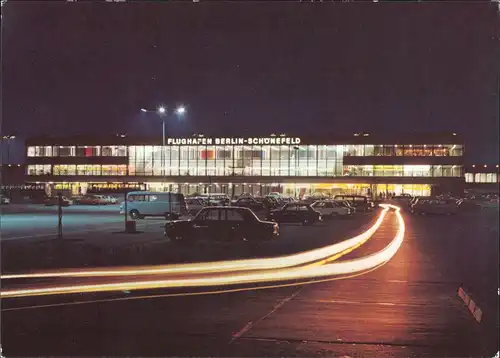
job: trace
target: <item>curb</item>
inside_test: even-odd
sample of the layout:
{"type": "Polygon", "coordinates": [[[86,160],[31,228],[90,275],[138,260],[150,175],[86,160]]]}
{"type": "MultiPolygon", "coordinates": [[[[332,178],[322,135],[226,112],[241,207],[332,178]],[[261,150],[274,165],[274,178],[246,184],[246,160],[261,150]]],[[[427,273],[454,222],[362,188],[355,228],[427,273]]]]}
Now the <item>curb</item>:
{"type": "Polygon", "coordinates": [[[482,310],[479,307],[472,299],[470,295],[466,293],[464,289],[463,289],[461,285],[458,290],[458,295],[462,300],[476,321],[479,323],[481,322],[483,314],[482,310]]]}

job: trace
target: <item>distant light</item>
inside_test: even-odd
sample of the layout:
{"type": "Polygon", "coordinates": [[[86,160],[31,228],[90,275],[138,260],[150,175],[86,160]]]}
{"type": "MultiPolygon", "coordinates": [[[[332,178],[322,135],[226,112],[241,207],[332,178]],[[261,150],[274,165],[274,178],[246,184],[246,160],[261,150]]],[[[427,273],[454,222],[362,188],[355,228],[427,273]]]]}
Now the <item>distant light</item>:
{"type": "Polygon", "coordinates": [[[143,112],[147,112],[148,111],[144,108],[141,108],[142,113],[143,112]]]}
{"type": "Polygon", "coordinates": [[[472,165],[472,167],[475,167],[475,165],[472,165]]]}
{"type": "Polygon", "coordinates": [[[455,135],[456,137],[457,133],[452,133],[454,137],[455,135]]]}
{"type": "Polygon", "coordinates": [[[157,111],[159,112],[157,113],[164,114],[166,111],[165,107],[161,106],[159,107],[158,107],[157,111]]]}
{"type": "Polygon", "coordinates": [[[369,134],[368,133],[364,133],[363,136],[369,136],[369,134]]]}
{"type": "Polygon", "coordinates": [[[488,165],[484,165],[485,169],[487,166],[488,165]]]}
{"type": "Polygon", "coordinates": [[[496,165],[497,169],[499,166],[500,165],[496,165]]]}
{"type": "Polygon", "coordinates": [[[354,136],[359,136],[361,134],[357,133],[354,133],[354,136]]]}
{"type": "Polygon", "coordinates": [[[186,112],[186,108],[183,106],[181,106],[176,109],[176,113],[180,115],[184,114],[186,112]]]}

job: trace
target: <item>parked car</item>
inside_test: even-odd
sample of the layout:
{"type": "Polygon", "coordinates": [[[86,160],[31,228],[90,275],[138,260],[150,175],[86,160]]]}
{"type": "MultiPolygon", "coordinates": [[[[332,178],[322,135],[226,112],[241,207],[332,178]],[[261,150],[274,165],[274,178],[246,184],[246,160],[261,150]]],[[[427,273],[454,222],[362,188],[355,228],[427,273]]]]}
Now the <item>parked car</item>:
{"type": "Polygon", "coordinates": [[[337,200],[347,200],[352,206],[356,208],[356,211],[368,211],[372,210],[375,206],[373,202],[368,196],[358,195],[335,195],[334,199],[337,200]]]}
{"type": "MultiPolygon", "coordinates": [[[[134,191],[127,194],[127,209],[128,213],[132,219],[143,219],[148,216],[153,217],[164,217],[167,219],[177,219],[181,216],[187,214],[187,206],[185,200],[184,195],[179,193],[162,192],[134,191]]],[[[125,203],[120,204],[120,213],[124,215],[125,209],[125,203]]]]}
{"type": "Polygon", "coordinates": [[[116,204],[117,202],[117,198],[113,196],[106,195],[102,195],[103,199],[105,200],[107,204],[116,204]]]}
{"type": "Polygon", "coordinates": [[[321,213],[313,209],[311,205],[300,203],[288,203],[279,209],[275,209],[270,211],[268,218],[268,220],[272,220],[281,223],[301,223],[304,225],[311,225],[319,221],[322,221],[321,213]]]}
{"type": "Polygon", "coordinates": [[[202,199],[194,198],[185,198],[185,202],[187,207],[187,210],[188,214],[192,215],[196,215],[200,210],[206,206],[202,199]]]}
{"type": "Polygon", "coordinates": [[[104,199],[95,195],[85,195],[78,198],[77,203],[83,205],[99,205],[104,204],[106,203],[104,199]]]}
{"type": "Polygon", "coordinates": [[[179,220],[166,223],[164,234],[174,241],[192,241],[197,240],[220,241],[258,241],[271,240],[279,235],[279,225],[274,222],[260,220],[251,210],[247,208],[228,206],[219,206],[217,207],[206,207],[200,210],[194,218],[189,220],[179,220]]]}
{"type": "Polygon", "coordinates": [[[0,195],[0,204],[10,204],[10,198],[7,197],[3,195],[0,195]]]}
{"type": "Polygon", "coordinates": [[[241,207],[245,207],[250,209],[253,211],[259,211],[264,209],[264,205],[263,203],[258,201],[253,198],[249,197],[241,197],[239,198],[231,201],[231,205],[234,206],[241,207]]]}
{"type": "Polygon", "coordinates": [[[323,200],[317,201],[310,206],[315,210],[321,213],[322,218],[331,218],[337,216],[348,216],[354,213],[353,209],[345,206],[338,202],[333,200],[323,200]]]}
{"type": "Polygon", "coordinates": [[[337,202],[339,204],[344,207],[349,208],[352,213],[352,214],[356,213],[356,208],[353,206],[352,206],[350,202],[346,200],[334,199],[333,201],[337,202]]]}
{"type": "MultiPolygon", "coordinates": [[[[45,206],[52,206],[59,205],[59,199],[56,195],[56,197],[52,197],[46,198],[44,202],[45,206]]],[[[64,196],[62,196],[61,199],[61,206],[65,206],[65,207],[69,206],[73,204],[73,201],[64,196]]]]}
{"type": "Polygon", "coordinates": [[[214,206],[225,205],[229,205],[230,201],[231,201],[228,195],[227,194],[219,193],[208,193],[204,194],[200,194],[200,195],[196,197],[203,200],[209,205],[214,206]]]}
{"type": "Polygon", "coordinates": [[[412,206],[410,212],[416,214],[456,214],[458,210],[457,200],[455,199],[423,198],[419,198],[412,206]]]}

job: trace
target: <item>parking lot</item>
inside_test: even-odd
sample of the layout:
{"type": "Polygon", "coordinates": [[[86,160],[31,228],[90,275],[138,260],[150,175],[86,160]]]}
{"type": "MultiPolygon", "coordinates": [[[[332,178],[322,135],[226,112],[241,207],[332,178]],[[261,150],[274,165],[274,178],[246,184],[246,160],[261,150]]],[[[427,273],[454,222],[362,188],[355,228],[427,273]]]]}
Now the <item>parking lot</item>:
{"type": "MultiPolygon", "coordinates": [[[[221,356],[257,356],[263,352],[270,356],[400,356],[423,357],[450,356],[492,356],[498,348],[498,328],[494,323],[498,313],[497,297],[498,261],[498,206],[454,215],[413,215],[403,212],[406,228],[405,239],[396,256],[385,265],[360,277],[311,285],[232,293],[214,296],[172,297],[104,302],[70,306],[8,311],[20,305],[60,302],[57,298],[8,301],[4,307],[5,330],[4,335],[5,348],[13,355],[49,355],[104,354],[102,348],[107,346],[106,355],[140,354],[190,356],[204,355],[221,356]],[[483,322],[477,323],[456,293],[459,286],[464,286],[483,310],[483,322]],[[176,345],[162,340],[166,337],[175,337],[176,345]],[[105,336],[105,345],[92,345],[105,336]],[[123,337],[139,337],[133,342],[123,337]],[[26,336],[32,344],[26,346],[26,336]]],[[[141,220],[141,234],[116,235],[106,232],[69,235],[97,247],[109,249],[87,251],[78,243],[71,244],[60,252],[67,260],[60,257],[53,262],[47,258],[55,253],[42,248],[56,239],[25,238],[7,241],[2,251],[3,271],[27,271],[39,268],[150,264],[202,261],[259,256],[274,256],[301,251],[339,241],[363,231],[377,215],[373,213],[358,213],[351,218],[328,221],[313,226],[283,225],[279,239],[255,249],[239,245],[206,245],[178,246],[164,239],[160,226],[163,220],[141,220]],[[139,251],[125,247],[143,247],[139,251]]],[[[363,257],[383,248],[395,234],[389,229],[351,253],[345,259],[363,257]]],[[[88,217],[93,221],[102,216],[113,217],[112,207],[75,208],[66,210],[76,217],[88,217]]],[[[133,297],[133,293],[116,293],[121,297],[133,297]]],[[[49,209],[43,208],[39,210],[53,216],[49,209]]],[[[103,222],[102,228],[114,226],[103,222]]]]}
{"type": "Polygon", "coordinates": [[[3,270],[12,271],[49,267],[65,267],[86,266],[91,262],[95,265],[144,264],[207,261],[262,256],[276,256],[290,254],[328,245],[356,235],[368,228],[376,217],[378,209],[367,213],[357,213],[350,217],[339,217],[309,226],[303,226],[299,224],[281,224],[280,229],[280,236],[272,242],[268,242],[257,247],[238,243],[213,243],[201,242],[190,245],[180,245],[170,242],[163,234],[164,218],[149,218],[136,221],[138,234],[123,234],[125,217],[119,214],[119,205],[93,206],[77,205],[63,208],[63,242],[68,243],[63,254],[54,254],[52,248],[57,246],[57,207],[49,207],[33,204],[3,206],[2,224],[3,270]]]}

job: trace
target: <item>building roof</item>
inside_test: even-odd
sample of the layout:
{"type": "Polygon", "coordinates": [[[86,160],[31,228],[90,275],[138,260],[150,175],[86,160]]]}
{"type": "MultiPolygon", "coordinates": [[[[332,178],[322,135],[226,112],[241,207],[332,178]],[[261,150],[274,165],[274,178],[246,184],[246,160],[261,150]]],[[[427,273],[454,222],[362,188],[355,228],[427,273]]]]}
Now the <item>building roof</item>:
{"type": "MultiPolygon", "coordinates": [[[[455,133],[410,133],[392,134],[386,133],[375,134],[361,132],[356,134],[338,134],[311,136],[302,136],[299,134],[286,133],[286,137],[294,138],[299,137],[302,144],[327,144],[331,145],[336,144],[418,144],[463,144],[463,138],[459,135],[455,133]]],[[[161,145],[162,141],[161,135],[154,137],[144,137],[129,135],[110,135],[106,136],[81,136],[59,137],[44,136],[34,137],[26,139],[26,146],[41,145],[161,145]]],[[[247,135],[242,135],[243,138],[255,137],[259,138],[264,137],[271,137],[273,134],[247,135]]],[[[185,138],[191,138],[198,135],[182,137],[185,138]]],[[[219,138],[225,138],[228,136],[220,135],[219,138]]],[[[277,134],[273,136],[278,137],[283,135],[277,134]]]]}

